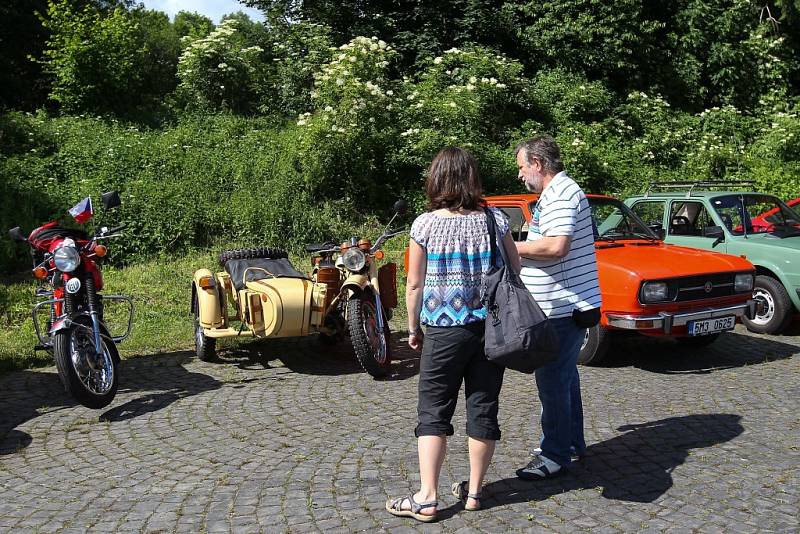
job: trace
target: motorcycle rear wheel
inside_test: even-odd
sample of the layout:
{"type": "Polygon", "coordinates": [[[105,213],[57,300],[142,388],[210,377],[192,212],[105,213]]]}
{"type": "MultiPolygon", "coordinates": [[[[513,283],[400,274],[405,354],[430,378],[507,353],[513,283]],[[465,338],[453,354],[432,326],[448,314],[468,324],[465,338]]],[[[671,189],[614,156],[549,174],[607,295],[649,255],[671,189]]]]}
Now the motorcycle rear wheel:
{"type": "Polygon", "coordinates": [[[112,402],[117,392],[119,380],[119,355],[115,344],[104,337],[101,337],[102,355],[100,356],[101,369],[93,370],[86,359],[94,354],[94,340],[90,326],[78,324],[54,335],[53,351],[59,376],[67,393],[84,406],[93,409],[103,408],[112,402]]]}
{"type": "Polygon", "coordinates": [[[353,296],[348,303],[347,310],[347,321],[353,348],[359,362],[366,372],[372,376],[378,378],[386,376],[390,368],[391,362],[390,335],[388,323],[384,314],[384,333],[378,332],[377,313],[374,297],[367,293],[362,293],[353,296]]]}

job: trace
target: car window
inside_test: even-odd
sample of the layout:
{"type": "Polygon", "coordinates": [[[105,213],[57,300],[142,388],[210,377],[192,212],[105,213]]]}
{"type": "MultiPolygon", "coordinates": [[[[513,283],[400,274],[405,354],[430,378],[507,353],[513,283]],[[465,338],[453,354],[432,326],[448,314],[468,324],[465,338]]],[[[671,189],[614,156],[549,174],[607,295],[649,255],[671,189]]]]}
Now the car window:
{"type": "Polygon", "coordinates": [[[527,239],[528,228],[528,224],[524,216],[522,209],[518,207],[502,206],[495,206],[505,214],[509,221],[509,229],[515,241],[523,241],[527,239]]]}
{"type": "Polygon", "coordinates": [[[706,228],[716,225],[702,202],[674,201],[671,205],[668,231],[669,235],[690,236],[696,236],[701,237],[706,235],[706,228]]]}
{"type": "Polygon", "coordinates": [[[663,238],[663,218],[666,201],[651,201],[641,201],[635,204],[631,209],[652,231],[663,238]]]}
{"type": "Polygon", "coordinates": [[[791,208],[772,195],[747,193],[747,194],[728,195],[712,198],[712,205],[722,219],[724,223],[734,235],[741,235],[745,233],[786,232],[796,233],[800,228],[800,216],[791,208]]]}
{"type": "Polygon", "coordinates": [[[589,200],[596,238],[598,240],[643,239],[653,240],[658,239],[629,208],[617,200],[605,198],[591,197],[589,200]]]}
{"type": "Polygon", "coordinates": [[[662,224],[665,202],[663,201],[641,201],[636,204],[632,208],[635,214],[647,224],[649,225],[662,224]]]}
{"type": "Polygon", "coordinates": [[[743,233],[743,223],[741,205],[738,196],[719,197],[712,200],[712,205],[726,227],[730,231],[735,235],[743,233]]]}

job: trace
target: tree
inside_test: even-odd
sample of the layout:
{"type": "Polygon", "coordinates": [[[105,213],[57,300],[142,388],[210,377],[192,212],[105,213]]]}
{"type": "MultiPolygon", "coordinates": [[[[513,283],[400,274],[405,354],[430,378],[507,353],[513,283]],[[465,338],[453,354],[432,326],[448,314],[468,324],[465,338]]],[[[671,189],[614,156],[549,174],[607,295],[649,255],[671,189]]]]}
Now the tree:
{"type": "Polygon", "coordinates": [[[475,42],[503,48],[509,39],[508,26],[501,17],[502,0],[309,0],[244,0],[245,4],[260,8],[267,14],[268,22],[272,25],[290,24],[299,20],[326,25],[331,29],[334,42],[346,42],[356,36],[376,36],[391,43],[403,56],[405,65],[412,65],[419,57],[434,56],[449,48],[475,42]]]}
{"type": "Polygon", "coordinates": [[[47,90],[47,84],[40,65],[30,60],[29,56],[40,56],[48,34],[36,15],[36,11],[44,12],[47,7],[47,0],[9,0],[0,4],[0,65],[4,65],[0,72],[0,108],[34,109],[45,102],[47,90]]]}
{"type": "Polygon", "coordinates": [[[42,23],[50,32],[41,62],[45,72],[51,76],[52,88],[49,97],[67,112],[109,113],[130,117],[158,106],[161,100],[177,86],[176,69],[180,45],[178,37],[165,14],[140,7],[130,12],[119,6],[106,11],[89,4],[77,10],[69,0],[50,0],[46,15],[41,17],[42,23]]]}
{"type": "Polygon", "coordinates": [[[131,16],[136,22],[139,29],[139,43],[138,64],[140,84],[138,88],[139,100],[135,105],[140,108],[154,109],[160,106],[165,96],[173,92],[177,86],[177,64],[181,49],[180,37],[176,30],[176,26],[170,23],[168,16],[164,13],[139,7],[131,11],[131,16]]]}
{"type": "Polygon", "coordinates": [[[88,6],[77,12],[67,0],[50,1],[46,16],[42,16],[42,23],[51,32],[42,62],[45,70],[52,78],[52,89],[49,97],[60,104],[64,110],[72,112],[86,110],[121,113],[131,109],[131,101],[139,84],[139,27],[120,7],[103,16],[88,6]]]}
{"type": "Polygon", "coordinates": [[[175,31],[179,37],[188,37],[193,40],[207,36],[214,28],[213,22],[207,17],[196,12],[180,11],[175,15],[173,24],[175,31]]]}
{"type": "Polygon", "coordinates": [[[178,88],[180,97],[188,106],[215,110],[227,109],[239,112],[252,112],[259,104],[259,96],[263,89],[261,79],[264,72],[263,49],[247,40],[245,34],[239,29],[243,22],[238,18],[230,18],[221,22],[219,26],[206,37],[192,41],[186,48],[179,59],[178,72],[180,83],[178,88]]]}

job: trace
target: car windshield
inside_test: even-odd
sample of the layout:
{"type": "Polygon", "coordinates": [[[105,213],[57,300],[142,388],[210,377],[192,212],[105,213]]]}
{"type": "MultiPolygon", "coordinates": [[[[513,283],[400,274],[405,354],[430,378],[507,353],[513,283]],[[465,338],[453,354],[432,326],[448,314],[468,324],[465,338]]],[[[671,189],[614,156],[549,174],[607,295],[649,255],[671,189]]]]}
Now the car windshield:
{"type": "Polygon", "coordinates": [[[800,235],[800,216],[794,210],[772,195],[760,194],[734,194],[716,197],[711,200],[712,205],[724,224],[733,235],[739,235],[761,233],[770,233],[786,235],[800,235]]]}
{"type": "MultiPolygon", "coordinates": [[[[624,204],[620,201],[612,198],[594,197],[589,197],[593,227],[596,241],[615,241],[620,240],[643,239],[655,241],[659,238],[624,204]]],[[[535,201],[530,206],[531,212],[534,212],[535,201]]]]}

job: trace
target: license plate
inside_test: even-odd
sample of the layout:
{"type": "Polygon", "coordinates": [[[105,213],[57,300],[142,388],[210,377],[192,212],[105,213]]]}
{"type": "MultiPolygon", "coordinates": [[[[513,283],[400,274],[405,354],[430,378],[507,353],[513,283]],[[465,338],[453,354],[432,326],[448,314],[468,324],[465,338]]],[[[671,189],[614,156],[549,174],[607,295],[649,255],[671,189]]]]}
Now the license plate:
{"type": "Polygon", "coordinates": [[[727,316],[723,317],[705,320],[691,321],[687,322],[688,334],[691,336],[697,336],[710,334],[733,329],[735,325],[735,316],[727,316]]]}

